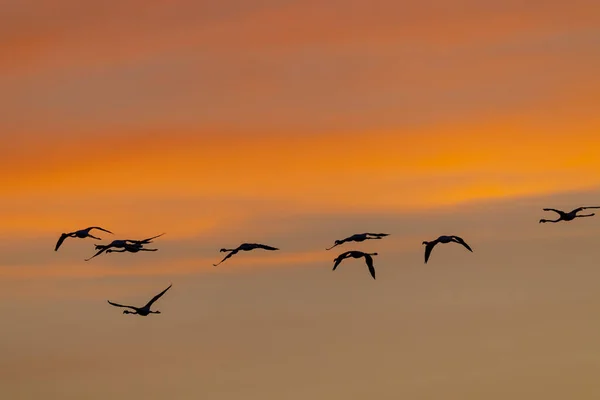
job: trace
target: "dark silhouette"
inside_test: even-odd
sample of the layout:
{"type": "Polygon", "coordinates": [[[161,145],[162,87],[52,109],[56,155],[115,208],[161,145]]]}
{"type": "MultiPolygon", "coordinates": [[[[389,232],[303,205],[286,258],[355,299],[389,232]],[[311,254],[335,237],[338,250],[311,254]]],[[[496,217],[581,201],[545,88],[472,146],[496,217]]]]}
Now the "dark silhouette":
{"type": "Polygon", "coordinates": [[[97,229],[108,233],[113,234],[112,232],[102,228],[94,226],[95,227],[89,227],[85,229],[80,230],[68,233],[62,233],[55,247],[55,251],[57,251],[67,237],[71,237],[84,238],[90,237],[97,240],[101,240],[101,239],[90,234],[91,229],[97,229]]]}
{"type": "Polygon", "coordinates": [[[149,249],[143,248],[143,245],[126,244],[125,247],[120,250],[109,249],[105,251],[107,253],[117,252],[121,253],[126,252],[136,253],[140,251],[156,251],[159,249],[149,249]]]}
{"type": "Polygon", "coordinates": [[[422,243],[426,245],[425,252],[425,262],[426,264],[430,256],[432,250],[435,245],[439,243],[448,243],[453,242],[458,243],[462,245],[470,251],[472,252],[472,250],[468,244],[461,238],[457,236],[441,236],[433,241],[428,242],[427,240],[422,243]]]}
{"type": "Polygon", "coordinates": [[[124,249],[129,246],[130,248],[137,247],[139,248],[136,252],[140,250],[143,246],[145,244],[151,243],[153,239],[157,238],[165,234],[165,233],[149,238],[141,240],[115,240],[107,245],[95,245],[95,249],[99,251],[91,257],[84,261],[88,261],[112,248],[122,248],[124,249]]]}
{"type": "Polygon", "coordinates": [[[364,233],[360,234],[355,234],[351,236],[341,240],[335,240],[335,244],[331,247],[325,250],[329,250],[333,248],[346,242],[354,241],[356,242],[360,242],[371,239],[381,239],[384,237],[389,235],[390,234],[380,233],[364,233]]]}
{"type": "Polygon", "coordinates": [[[151,243],[153,239],[163,236],[166,233],[163,233],[156,236],[141,240],[128,240],[126,241],[136,245],[142,245],[151,243]]]}
{"type": "Polygon", "coordinates": [[[217,266],[232,256],[236,254],[240,251],[250,251],[256,249],[263,249],[273,251],[280,249],[269,246],[260,244],[247,243],[243,243],[235,249],[226,249],[224,248],[220,249],[220,252],[231,252],[226,256],[217,264],[213,264],[213,266],[217,266]]]}
{"type": "Polygon", "coordinates": [[[337,267],[344,259],[349,258],[359,258],[364,257],[370,273],[374,280],[375,278],[375,271],[373,263],[373,259],[371,256],[377,255],[377,253],[366,253],[359,251],[347,251],[347,252],[340,254],[334,261],[333,271],[335,271],[337,267]]]}
{"type": "Polygon", "coordinates": [[[583,210],[588,209],[596,209],[600,208],[599,206],[593,206],[589,207],[580,207],[573,210],[569,212],[566,212],[551,208],[544,208],[543,211],[553,211],[559,214],[559,218],[555,220],[540,219],[539,223],[543,223],[550,222],[555,223],[561,221],[571,221],[576,218],[585,217],[590,217],[595,215],[594,213],[583,215],[577,215],[577,213],[583,210]]]}
{"type": "Polygon", "coordinates": [[[154,302],[158,300],[165,292],[171,288],[172,284],[160,293],[152,298],[146,305],[140,308],[132,306],[117,304],[119,303],[114,303],[108,300],[107,299],[108,303],[114,306],[133,309],[135,311],[124,310],[122,314],[136,314],[142,316],[146,316],[151,313],[160,314],[160,311],[150,311],[150,308],[154,302]]]}

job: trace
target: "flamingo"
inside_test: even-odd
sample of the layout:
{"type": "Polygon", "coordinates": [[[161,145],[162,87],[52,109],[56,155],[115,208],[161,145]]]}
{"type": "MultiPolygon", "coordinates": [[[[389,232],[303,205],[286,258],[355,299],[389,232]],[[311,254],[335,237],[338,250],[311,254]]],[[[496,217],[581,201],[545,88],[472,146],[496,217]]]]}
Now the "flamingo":
{"type": "Polygon", "coordinates": [[[97,240],[101,240],[101,239],[90,234],[91,229],[95,229],[100,230],[112,234],[114,234],[110,231],[99,227],[94,226],[68,233],[62,233],[55,246],[55,251],[57,251],[62,244],[66,238],[70,237],[85,238],[90,237],[97,240]]]}
{"type": "Polygon", "coordinates": [[[381,239],[384,237],[389,235],[390,234],[380,233],[364,233],[360,234],[355,234],[351,236],[341,240],[335,240],[335,244],[331,247],[325,250],[329,250],[333,248],[346,242],[354,241],[356,242],[360,242],[371,239],[381,239]]]}
{"type": "Polygon", "coordinates": [[[142,245],[139,246],[137,245],[126,244],[125,247],[120,250],[109,249],[105,251],[107,252],[105,253],[120,252],[120,253],[127,252],[136,253],[140,251],[156,251],[159,249],[147,249],[142,247],[142,245]]]}
{"type": "Polygon", "coordinates": [[[543,211],[553,211],[559,214],[559,218],[555,220],[540,219],[539,223],[543,223],[550,222],[555,223],[561,221],[571,221],[577,218],[586,217],[590,217],[595,215],[594,213],[582,215],[577,215],[577,213],[583,210],[588,209],[596,209],[600,208],[599,206],[591,206],[589,207],[580,207],[573,210],[569,212],[566,212],[559,210],[551,208],[544,208],[543,211]]]}
{"type": "Polygon", "coordinates": [[[468,244],[461,238],[457,236],[439,236],[436,240],[432,241],[425,241],[422,243],[426,245],[425,252],[425,262],[426,264],[430,256],[432,250],[436,244],[441,243],[449,243],[453,242],[458,243],[462,245],[470,251],[472,252],[472,250],[468,244]]]}
{"type": "Polygon", "coordinates": [[[137,247],[142,248],[144,244],[152,243],[152,240],[165,234],[165,233],[149,238],[141,240],[113,240],[110,244],[106,245],[95,245],[95,249],[99,251],[91,257],[84,261],[88,261],[97,256],[110,249],[115,248],[125,248],[129,246],[130,248],[137,247]]]}
{"type": "Polygon", "coordinates": [[[261,244],[248,243],[244,243],[234,249],[226,249],[224,248],[220,249],[220,252],[231,252],[226,256],[218,263],[212,266],[217,266],[232,256],[236,254],[240,251],[250,251],[256,249],[263,249],[273,251],[280,249],[273,247],[261,244]]]}
{"type": "Polygon", "coordinates": [[[371,257],[378,254],[376,253],[366,253],[359,251],[348,251],[339,255],[334,261],[333,271],[335,271],[337,267],[344,259],[349,258],[359,258],[364,257],[366,264],[373,279],[375,279],[375,271],[373,263],[373,258],[371,257]]]}
{"type": "Polygon", "coordinates": [[[133,309],[135,311],[124,310],[122,314],[136,314],[142,316],[146,316],[152,313],[159,314],[162,312],[158,311],[151,311],[150,308],[154,302],[158,300],[165,292],[171,288],[172,284],[171,283],[169,287],[168,287],[160,293],[155,296],[144,306],[140,308],[135,306],[123,305],[116,303],[114,303],[108,300],[107,299],[108,303],[114,306],[133,309]]]}

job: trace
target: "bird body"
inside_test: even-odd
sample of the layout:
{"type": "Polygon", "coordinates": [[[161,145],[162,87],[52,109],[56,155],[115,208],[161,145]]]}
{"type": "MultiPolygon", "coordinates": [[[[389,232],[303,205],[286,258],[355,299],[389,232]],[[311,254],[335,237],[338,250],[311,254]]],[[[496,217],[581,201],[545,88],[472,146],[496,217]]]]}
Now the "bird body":
{"type": "Polygon", "coordinates": [[[425,262],[426,264],[434,247],[439,243],[445,244],[453,242],[458,243],[462,245],[470,251],[472,252],[471,248],[462,238],[453,235],[449,236],[444,235],[439,237],[433,241],[424,241],[423,244],[426,245],[425,252],[425,262]]]}
{"type": "Polygon", "coordinates": [[[340,240],[335,240],[334,245],[326,250],[329,250],[333,248],[346,242],[352,242],[350,241],[361,242],[371,239],[381,239],[390,234],[380,233],[362,233],[360,234],[355,234],[344,239],[340,240]]]}
{"type": "Polygon", "coordinates": [[[566,212],[559,210],[551,208],[544,208],[543,211],[551,211],[555,212],[559,215],[558,219],[554,220],[540,219],[538,223],[543,223],[550,222],[555,223],[561,221],[571,221],[577,218],[586,217],[590,217],[595,215],[594,213],[582,215],[576,215],[581,211],[587,209],[599,209],[600,206],[591,206],[587,207],[580,207],[573,210],[569,212],[566,212]]]}
{"type": "Polygon", "coordinates": [[[121,253],[126,252],[136,253],[140,251],[156,251],[159,249],[149,249],[143,248],[143,245],[131,244],[127,244],[120,250],[108,249],[107,248],[106,253],[119,252],[121,253]]]}
{"type": "Polygon", "coordinates": [[[338,266],[344,259],[349,258],[358,258],[365,257],[365,262],[373,279],[375,279],[375,271],[372,256],[377,255],[377,253],[366,253],[359,251],[348,251],[341,254],[334,259],[333,271],[335,271],[338,266]]]}
{"type": "Polygon", "coordinates": [[[112,232],[107,230],[100,227],[93,226],[88,228],[68,233],[62,233],[55,246],[55,251],[57,251],[60,247],[66,238],[70,237],[77,238],[85,238],[90,237],[97,240],[101,240],[101,239],[90,234],[90,230],[95,229],[100,230],[112,234],[112,232]]]}
{"type": "Polygon", "coordinates": [[[160,293],[153,297],[146,305],[142,307],[138,307],[126,305],[123,305],[116,303],[107,300],[109,304],[117,307],[128,308],[135,311],[124,310],[123,313],[126,314],[136,314],[142,316],[146,316],[152,313],[160,314],[160,311],[151,311],[150,309],[153,303],[159,299],[165,292],[171,288],[172,284],[160,293]]]}
{"type": "Polygon", "coordinates": [[[244,243],[234,249],[228,249],[224,248],[220,249],[220,252],[231,252],[226,256],[218,263],[212,266],[217,266],[240,251],[250,251],[256,249],[261,249],[273,251],[280,249],[273,247],[261,244],[251,243],[244,243]]]}

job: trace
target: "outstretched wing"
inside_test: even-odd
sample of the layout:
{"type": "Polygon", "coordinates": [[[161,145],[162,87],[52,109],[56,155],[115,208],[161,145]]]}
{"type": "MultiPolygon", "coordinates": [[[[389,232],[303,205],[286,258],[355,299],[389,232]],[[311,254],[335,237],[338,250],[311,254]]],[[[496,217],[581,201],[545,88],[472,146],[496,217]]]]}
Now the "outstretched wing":
{"type": "Polygon", "coordinates": [[[143,308],[147,308],[149,309],[154,302],[158,300],[161,296],[171,288],[172,284],[170,284],[167,288],[152,298],[143,308]]]}
{"type": "Polygon", "coordinates": [[[389,236],[389,234],[381,233],[367,233],[367,235],[381,237],[389,236]]]}
{"type": "Polygon", "coordinates": [[[117,304],[119,303],[114,303],[108,300],[107,301],[108,303],[112,305],[117,307],[128,308],[135,310],[137,310],[137,308],[132,306],[117,304]]]}
{"type": "Polygon", "coordinates": [[[426,264],[428,260],[432,251],[432,250],[437,243],[437,242],[433,241],[435,242],[430,242],[426,245],[425,252],[425,262],[426,264]]]}
{"type": "Polygon", "coordinates": [[[151,243],[152,240],[161,236],[165,234],[166,233],[162,233],[162,234],[152,237],[142,240],[126,240],[126,241],[138,244],[146,244],[151,243]]]}
{"type": "Polygon", "coordinates": [[[238,250],[233,250],[222,259],[219,263],[215,264],[213,264],[213,266],[217,266],[235,254],[237,254],[238,250]]]}
{"type": "Polygon", "coordinates": [[[600,209],[600,206],[587,206],[583,207],[580,207],[573,211],[577,212],[585,209],[600,209]]]}
{"type": "Polygon", "coordinates": [[[335,271],[337,267],[341,262],[341,261],[345,258],[337,256],[339,257],[334,260],[335,262],[332,270],[335,271]]]}
{"type": "Polygon", "coordinates": [[[461,238],[457,236],[453,236],[453,237],[456,241],[462,245],[470,251],[472,252],[472,250],[470,246],[461,238]]]}
{"type": "Polygon", "coordinates": [[[93,226],[94,227],[90,227],[86,229],[88,232],[92,230],[93,229],[95,229],[103,231],[108,233],[112,234],[114,233],[110,231],[102,228],[101,227],[93,226]]]}
{"type": "Polygon", "coordinates": [[[341,254],[334,260],[335,262],[333,267],[333,271],[335,271],[337,267],[347,256],[350,252],[345,252],[341,254]]]}
{"type": "Polygon", "coordinates": [[[374,280],[375,278],[375,271],[373,263],[373,259],[371,256],[371,255],[366,254],[364,257],[370,273],[373,278],[374,280]]]}
{"type": "Polygon", "coordinates": [[[557,213],[561,215],[565,213],[563,211],[551,208],[544,208],[543,211],[552,211],[557,213]]]}
{"type": "Polygon", "coordinates": [[[63,233],[58,240],[55,247],[55,251],[57,251],[64,241],[69,235],[65,233],[63,233]]]}
{"type": "MultiPolygon", "coordinates": [[[[110,248],[110,246],[105,246],[99,251],[91,257],[87,259],[84,260],[87,261],[88,261],[92,259],[101,254],[110,248]]],[[[98,247],[95,248],[98,249],[98,247]]],[[[98,246],[97,244],[96,246],[98,246]]]]}
{"type": "Polygon", "coordinates": [[[255,244],[255,248],[259,248],[267,250],[279,250],[278,248],[272,247],[267,245],[259,244],[255,244]]]}

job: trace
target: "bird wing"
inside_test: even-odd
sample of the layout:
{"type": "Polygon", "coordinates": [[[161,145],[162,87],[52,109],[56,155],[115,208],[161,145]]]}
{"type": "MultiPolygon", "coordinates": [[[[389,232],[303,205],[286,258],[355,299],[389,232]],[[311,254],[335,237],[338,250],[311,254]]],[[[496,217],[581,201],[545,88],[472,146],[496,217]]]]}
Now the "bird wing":
{"type": "Polygon", "coordinates": [[[55,247],[55,251],[57,251],[64,241],[69,235],[65,233],[63,233],[58,240],[55,247]]]}
{"type": "Polygon", "coordinates": [[[563,214],[565,212],[556,209],[550,208],[545,208],[542,210],[547,211],[553,211],[559,214],[563,214]]]}
{"type": "Polygon", "coordinates": [[[156,236],[141,240],[125,240],[127,241],[139,244],[146,244],[150,243],[153,239],[157,238],[165,234],[166,233],[162,233],[162,234],[156,236]]]}
{"type": "Polygon", "coordinates": [[[333,267],[333,271],[335,271],[337,267],[341,262],[344,258],[344,257],[339,256],[334,260],[335,262],[333,267]]]}
{"type": "Polygon", "coordinates": [[[102,228],[100,227],[95,226],[87,228],[87,230],[88,232],[93,229],[97,229],[108,233],[112,234],[114,233],[110,231],[102,228]]]}
{"type": "Polygon", "coordinates": [[[375,236],[380,237],[390,236],[388,235],[390,234],[380,233],[367,233],[367,235],[375,236]]]}
{"type": "Polygon", "coordinates": [[[345,252],[341,254],[334,260],[335,262],[333,268],[334,272],[337,267],[350,253],[351,252],[345,252]]]}
{"type": "Polygon", "coordinates": [[[600,209],[600,206],[587,206],[585,207],[581,207],[581,209],[600,209]]]}
{"type": "Polygon", "coordinates": [[[170,284],[169,287],[168,287],[158,294],[151,299],[143,308],[147,308],[149,309],[153,303],[159,299],[163,294],[171,288],[172,284],[170,284]]]}
{"type": "Polygon", "coordinates": [[[267,250],[279,250],[278,248],[272,247],[267,245],[257,244],[254,246],[257,248],[261,248],[267,250]]]}
{"type": "Polygon", "coordinates": [[[470,246],[461,238],[457,236],[453,236],[454,240],[455,238],[456,240],[470,251],[472,252],[472,250],[470,246]]]}
{"type": "Polygon", "coordinates": [[[425,262],[426,264],[428,260],[432,251],[432,250],[437,243],[437,241],[432,241],[434,242],[430,242],[426,245],[425,252],[425,262]]]}
{"type": "Polygon", "coordinates": [[[369,256],[368,254],[364,256],[364,257],[370,273],[373,278],[374,280],[375,278],[375,271],[373,263],[373,259],[370,254],[369,256]]]}
{"type": "Polygon", "coordinates": [[[87,261],[88,261],[97,256],[101,254],[110,248],[110,246],[107,246],[103,248],[91,257],[87,259],[84,260],[87,261]]]}
{"type": "Polygon", "coordinates": [[[233,250],[227,255],[218,263],[217,264],[213,264],[213,266],[217,266],[235,254],[237,254],[238,250],[233,250]]]}
{"type": "Polygon", "coordinates": [[[107,300],[109,304],[110,304],[117,307],[129,308],[135,310],[137,310],[137,308],[132,306],[117,304],[119,303],[114,303],[108,300],[107,300]]]}

